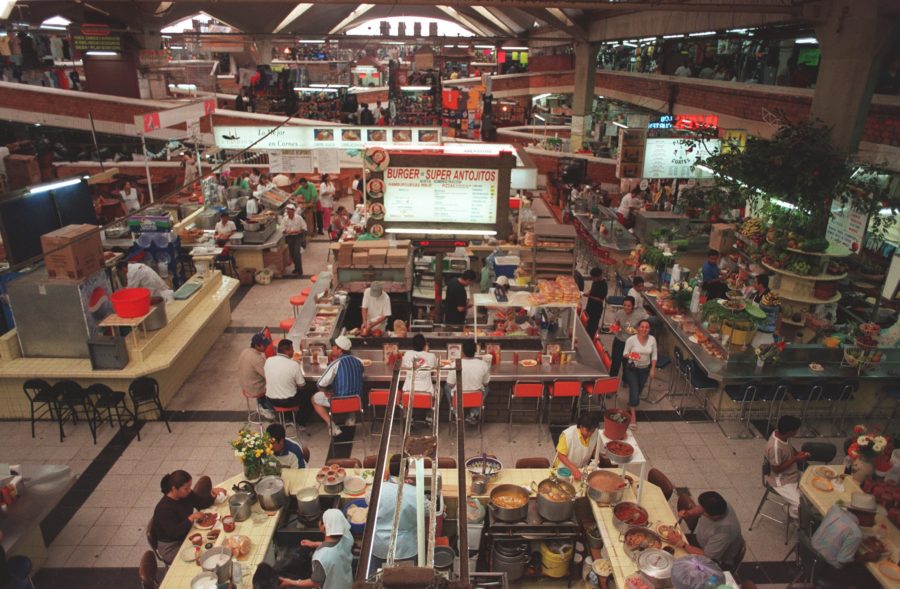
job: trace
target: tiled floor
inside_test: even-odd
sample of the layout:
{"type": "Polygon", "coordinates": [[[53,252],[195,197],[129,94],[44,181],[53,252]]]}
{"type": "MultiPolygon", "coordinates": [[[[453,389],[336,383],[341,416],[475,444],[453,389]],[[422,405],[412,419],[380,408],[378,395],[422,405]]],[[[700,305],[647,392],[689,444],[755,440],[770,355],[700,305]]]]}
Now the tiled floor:
{"type": "MultiPolygon", "coordinates": [[[[249,343],[250,329],[267,325],[276,329],[279,320],[292,314],[287,298],[309,284],[308,280],[286,279],[248,289],[234,309],[231,327],[220,337],[171,403],[173,433],[168,433],[162,423],[147,423],[141,431],[141,441],[103,426],[94,446],[85,426],[69,427],[67,440],[60,444],[54,426],[39,424],[37,440],[31,440],[28,423],[0,422],[0,462],[68,463],[79,476],[101,455],[110,462],[96,465],[91,480],[79,480],[79,486],[88,490],[87,498],[51,541],[48,570],[40,574],[47,586],[58,586],[61,573],[77,573],[78,582],[67,587],[107,585],[137,582],[136,566],[146,548],[145,527],[160,494],[158,484],[162,475],[177,468],[209,475],[215,482],[237,474],[241,469],[228,444],[241,425],[246,403],[234,388],[236,355],[249,343]]],[[[737,510],[748,544],[745,571],[752,571],[757,562],[769,570],[788,553],[780,527],[764,519],[753,532],[745,531],[763,491],[759,475],[763,440],[727,440],[713,423],[689,424],[676,417],[667,399],[657,405],[645,407],[663,421],[639,422],[636,437],[653,465],[668,475],[678,487],[689,487],[695,497],[704,490],[717,489],[737,510]]],[[[535,425],[516,425],[510,442],[505,424],[488,423],[484,426],[483,443],[507,465],[524,456],[552,456],[553,448],[545,429],[537,446],[535,425]]],[[[314,467],[323,463],[329,447],[324,426],[316,420],[302,435],[303,442],[310,447],[314,467]]],[[[327,241],[312,241],[304,256],[304,271],[312,274],[326,267],[327,241]]],[[[378,438],[364,431],[357,434],[352,452],[357,457],[377,453],[378,438]]],[[[482,437],[471,427],[467,437],[467,453],[474,454],[482,449],[482,437]]],[[[456,453],[445,427],[441,427],[441,454],[456,453]]],[[[782,587],[785,583],[765,584],[771,572],[752,573],[766,587],[782,587]]],[[[668,385],[663,377],[654,385],[661,393],[668,385]]]]}

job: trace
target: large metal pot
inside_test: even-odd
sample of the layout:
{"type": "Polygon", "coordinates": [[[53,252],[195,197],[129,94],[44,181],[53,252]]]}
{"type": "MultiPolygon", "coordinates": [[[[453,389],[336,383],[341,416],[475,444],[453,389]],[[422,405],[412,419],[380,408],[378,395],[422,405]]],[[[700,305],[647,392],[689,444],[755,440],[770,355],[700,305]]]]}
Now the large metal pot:
{"type": "Polygon", "coordinates": [[[151,307],[151,311],[145,319],[144,322],[144,328],[148,331],[155,331],[163,328],[167,323],[167,317],[165,308],[165,304],[161,303],[151,307]]]}
{"type": "Polygon", "coordinates": [[[272,476],[263,477],[256,485],[255,489],[260,506],[264,511],[277,511],[286,505],[286,497],[284,481],[280,477],[272,476]]]}
{"type": "Polygon", "coordinates": [[[593,500],[601,504],[616,504],[621,500],[626,490],[630,484],[629,480],[611,471],[597,470],[590,474],[587,478],[587,484],[588,496],[593,500]]]}
{"type": "Polygon", "coordinates": [[[525,489],[517,485],[509,484],[501,484],[491,491],[490,498],[490,507],[494,516],[501,521],[510,522],[515,522],[523,520],[527,516],[530,493],[525,489]],[[520,497],[524,499],[523,505],[516,507],[502,507],[496,503],[496,498],[502,496],[507,496],[520,497]]]}
{"type": "Polygon", "coordinates": [[[570,483],[553,478],[548,478],[537,484],[532,483],[532,489],[537,495],[537,506],[538,514],[545,520],[553,522],[565,521],[571,519],[574,506],[574,500],[576,493],[574,486],[570,483]],[[568,498],[559,498],[558,495],[568,496],[568,498]]]}
{"type": "Polygon", "coordinates": [[[524,576],[525,569],[529,559],[527,544],[518,542],[512,544],[504,542],[495,542],[492,549],[491,568],[492,572],[506,572],[508,582],[513,582],[524,576]]]}
{"type": "Polygon", "coordinates": [[[629,528],[634,526],[645,527],[649,526],[649,516],[647,510],[635,503],[631,502],[620,502],[613,507],[613,518],[614,526],[619,532],[623,533],[627,532],[629,528]]]}
{"type": "Polygon", "coordinates": [[[310,518],[319,516],[321,513],[321,506],[319,500],[318,487],[306,487],[299,490],[296,494],[298,510],[299,514],[310,518]]]}
{"type": "Polygon", "coordinates": [[[251,509],[253,501],[251,495],[245,492],[237,492],[229,498],[229,507],[230,513],[236,522],[241,522],[247,520],[251,515],[251,509]]]}
{"type": "Polygon", "coordinates": [[[671,579],[674,562],[674,556],[664,550],[651,548],[643,551],[638,555],[637,562],[638,567],[643,575],[652,587],[659,589],[670,587],[672,584],[671,579]]]}

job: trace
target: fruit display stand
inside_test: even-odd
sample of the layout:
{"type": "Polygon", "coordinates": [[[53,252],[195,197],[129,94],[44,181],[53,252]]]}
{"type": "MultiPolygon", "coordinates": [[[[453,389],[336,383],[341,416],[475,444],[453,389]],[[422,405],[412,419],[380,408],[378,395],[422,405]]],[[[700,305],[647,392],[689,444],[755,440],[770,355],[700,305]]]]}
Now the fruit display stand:
{"type": "Polygon", "coordinates": [[[782,308],[782,323],[800,327],[806,325],[802,317],[817,306],[837,303],[842,296],[837,290],[837,283],[847,277],[847,273],[833,274],[825,272],[832,258],[841,258],[849,256],[851,252],[842,246],[832,244],[826,251],[817,253],[791,248],[784,250],[796,256],[804,256],[806,267],[817,272],[813,274],[802,274],[761,261],[761,265],[774,275],[774,279],[770,285],[771,289],[780,297],[782,308]],[[798,321],[794,318],[798,315],[802,318],[798,321]]]}

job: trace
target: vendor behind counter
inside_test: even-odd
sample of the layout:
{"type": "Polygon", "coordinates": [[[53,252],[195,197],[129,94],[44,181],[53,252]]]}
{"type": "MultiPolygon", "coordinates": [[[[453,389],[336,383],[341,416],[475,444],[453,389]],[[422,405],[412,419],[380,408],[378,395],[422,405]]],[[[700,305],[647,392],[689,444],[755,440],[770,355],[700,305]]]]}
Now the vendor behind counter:
{"type": "Polygon", "coordinates": [[[164,301],[168,303],[174,301],[174,292],[155,270],[142,262],[145,254],[141,253],[131,260],[121,261],[117,266],[118,271],[125,274],[124,282],[128,288],[147,288],[150,292],[151,304],[157,304],[164,301]]]}

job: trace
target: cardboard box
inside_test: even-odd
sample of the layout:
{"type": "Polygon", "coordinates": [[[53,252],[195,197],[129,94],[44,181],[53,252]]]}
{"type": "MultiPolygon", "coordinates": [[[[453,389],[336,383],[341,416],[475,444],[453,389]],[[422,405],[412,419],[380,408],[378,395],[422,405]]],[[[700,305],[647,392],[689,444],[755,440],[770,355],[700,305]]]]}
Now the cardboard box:
{"type": "Polygon", "coordinates": [[[709,247],[717,250],[723,255],[730,253],[733,245],[736,240],[735,232],[736,228],[735,224],[721,223],[712,224],[710,235],[709,247]]]}
{"type": "Polygon", "coordinates": [[[280,277],[284,272],[286,268],[291,262],[286,244],[281,244],[279,247],[270,249],[263,252],[263,266],[272,269],[276,277],[280,277]]]}
{"type": "Polygon", "coordinates": [[[6,171],[8,178],[9,188],[13,189],[22,188],[31,185],[40,183],[42,179],[36,155],[21,155],[15,154],[7,156],[5,160],[6,171]]]}
{"type": "Polygon", "coordinates": [[[338,263],[338,267],[350,267],[352,264],[352,259],[354,248],[352,243],[341,243],[337,256],[338,263]]]}
{"type": "Polygon", "coordinates": [[[103,252],[100,234],[96,226],[87,224],[69,225],[58,230],[42,235],[41,240],[42,249],[45,253],[44,260],[48,275],[52,279],[82,279],[95,273],[103,267],[103,252]]]}
{"type": "Polygon", "coordinates": [[[408,260],[408,250],[404,249],[389,249],[386,253],[386,265],[392,267],[402,266],[406,264],[408,260]]]}
{"type": "Polygon", "coordinates": [[[352,257],[352,267],[359,268],[368,267],[368,250],[358,250],[354,249],[352,257]]]}
{"type": "Polygon", "coordinates": [[[377,267],[385,265],[386,254],[387,250],[385,249],[369,249],[368,252],[368,265],[377,267]]]}

